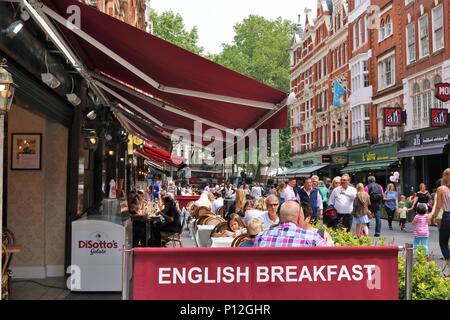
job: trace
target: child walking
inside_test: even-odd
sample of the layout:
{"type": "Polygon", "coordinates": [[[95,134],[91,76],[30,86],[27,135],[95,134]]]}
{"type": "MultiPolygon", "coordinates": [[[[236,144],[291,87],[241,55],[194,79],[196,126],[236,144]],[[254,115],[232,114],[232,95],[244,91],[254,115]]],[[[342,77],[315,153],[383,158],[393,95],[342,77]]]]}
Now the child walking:
{"type": "Polygon", "coordinates": [[[406,231],[405,228],[405,226],[407,218],[407,213],[408,209],[405,207],[405,203],[404,201],[400,201],[399,204],[399,208],[397,209],[399,216],[399,224],[401,228],[401,231],[406,231]]]}
{"type": "Polygon", "coordinates": [[[428,212],[428,206],[424,203],[418,203],[416,210],[417,213],[412,222],[415,226],[414,234],[414,249],[416,250],[419,244],[424,246],[427,256],[429,253],[428,241],[429,233],[429,226],[431,222],[431,216],[428,212]]]}

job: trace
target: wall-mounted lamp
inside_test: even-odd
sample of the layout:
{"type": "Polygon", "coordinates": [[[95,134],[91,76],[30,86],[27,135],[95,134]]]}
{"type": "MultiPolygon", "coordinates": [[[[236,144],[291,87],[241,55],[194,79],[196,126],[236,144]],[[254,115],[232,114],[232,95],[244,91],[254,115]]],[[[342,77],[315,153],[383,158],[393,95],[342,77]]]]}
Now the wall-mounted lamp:
{"type": "Polygon", "coordinates": [[[2,60],[0,64],[0,114],[4,114],[10,111],[15,89],[13,82],[12,75],[5,69],[2,67],[6,66],[6,60],[2,60]]]}

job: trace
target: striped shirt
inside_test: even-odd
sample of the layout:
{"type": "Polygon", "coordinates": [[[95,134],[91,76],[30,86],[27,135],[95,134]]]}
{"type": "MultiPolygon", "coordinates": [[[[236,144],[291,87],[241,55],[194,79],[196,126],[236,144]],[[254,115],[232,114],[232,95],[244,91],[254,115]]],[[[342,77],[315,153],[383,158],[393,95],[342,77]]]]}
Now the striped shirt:
{"type": "Polygon", "coordinates": [[[255,247],[325,247],[330,245],[316,232],[312,230],[308,230],[298,227],[294,222],[284,222],[279,225],[269,229],[256,237],[255,242],[255,247]]]}
{"type": "Polygon", "coordinates": [[[428,218],[428,214],[417,214],[414,219],[416,222],[414,233],[413,232],[414,237],[429,237],[429,229],[428,218]]]}

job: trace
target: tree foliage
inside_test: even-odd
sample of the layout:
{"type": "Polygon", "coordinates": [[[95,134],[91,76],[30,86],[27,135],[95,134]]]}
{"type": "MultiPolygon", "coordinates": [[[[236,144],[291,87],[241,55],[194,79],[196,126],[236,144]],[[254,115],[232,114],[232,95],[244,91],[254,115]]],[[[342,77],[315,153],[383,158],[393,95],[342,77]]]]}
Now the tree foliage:
{"type": "Polygon", "coordinates": [[[181,15],[170,10],[159,14],[154,10],[151,11],[151,16],[153,23],[154,35],[194,53],[199,54],[203,54],[204,48],[198,45],[198,31],[196,25],[190,30],[186,30],[183,19],[181,15]]]}
{"type": "MultiPolygon", "coordinates": [[[[239,23],[234,26],[235,35],[232,44],[222,44],[223,49],[222,53],[215,55],[209,55],[210,59],[227,67],[266,84],[272,86],[285,92],[289,92],[289,74],[290,64],[288,51],[295,31],[295,24],[289,21],[278,18],[274,20],[269,20],[263,17],[255,15],[251,15],[239,23]]],[[[283,166],[286,161],[289,160],[290,146],[290,128],[288,127],[280,131],[280,165],[283,166]]]]}

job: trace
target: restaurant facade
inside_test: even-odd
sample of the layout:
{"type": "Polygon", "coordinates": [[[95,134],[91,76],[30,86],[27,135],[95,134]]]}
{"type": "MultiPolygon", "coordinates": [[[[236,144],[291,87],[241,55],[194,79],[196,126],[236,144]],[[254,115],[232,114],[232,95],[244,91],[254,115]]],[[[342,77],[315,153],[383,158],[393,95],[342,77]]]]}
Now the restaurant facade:
{"type": "Polygon", "coordinates": [[[444,170],[450,167],[450,143],[449,139],[450,131],[448,127],[444,128],[430,128],[417,131],[411,131],[406,134],[401,148],[398,153],[398,157],[402,160],[403,176],[403,189],[409,194],[417,191],[420,183],[425,183],[430,191],[436,188],[444,170]]]}
{"type": "Polygon", "coordinates": [[[111,200],[110,186],[115,186],[118,195],[125,196],[135,185],[147,183],[148,169],[152,164],[166,173],[168,167],[178,167],[171,156],[171,135],[177,128],[185,128],[191,138],[195,120],[204,123],[202,133],[211,128],[219,129],[223,134],[227,129],[283,129],[287,122],[287,94],[241,75],[126,24],[75,0],[49,1],[34,6],[27,1],[19,3],[0,2],[0,27],[14,32],[0,35],[0,57],[8,60],[7,69],[11,74],[17,89],[6,123],[4,157],[3,225],[15,235],[16,243],[21,245],[21,252],[14,255],[10,268],[14,278],[40,278],[64,276],[73,259],[74,237],[71,226],[76,222],[101,212],[111,200]],[[81,12],[83,30],[67,24],[67,7],[77,5],[81,12]],[[21,29],[9,28],[18,24],[16,12],[28,12],[20,16],[23,24],[21,29]],[[130,135],[144,143],[130,143],[130,135]],[[237,120],[232,114],[241,114],[237,120]]]}

